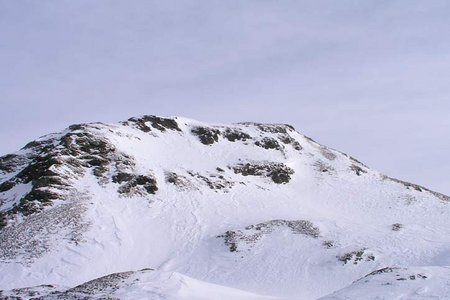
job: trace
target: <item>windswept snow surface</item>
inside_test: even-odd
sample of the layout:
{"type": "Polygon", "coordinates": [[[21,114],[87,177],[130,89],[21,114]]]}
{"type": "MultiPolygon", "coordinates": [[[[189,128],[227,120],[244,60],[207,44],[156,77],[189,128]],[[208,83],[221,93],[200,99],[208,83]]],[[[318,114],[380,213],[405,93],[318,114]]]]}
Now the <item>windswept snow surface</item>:
{"type": "Polygon", "coordinates": [[[448,292],[450,257],[450,215],[448,197],[416,185],[390,178],[370,169],[347,155],[323,146],[300,134],[289,126],[248,123],[228,125],[213,125],[183,118],[162,118],[145,116],[117,124],[88,124],[73,126],[62,133],[44,137],[9,158],[0,158],[0,198],[5,226],[0,231],[0,287],[5,295],[13,295],[12,289],[45,285],[64,286],[42,297],[61,297],[67,289],[106,275],[150,268],[154,270],[134,272],[130,278],[140,283],[121,284],[109,294],[90,294],[92,298],[105,296],[125,299],[304,299],[449,299],[448,292]],[[39,181],[32,171],[22,169],[48,154],[56,159],[44,163],[44,178],[61,177],[63,182],[53,180],[39,181]],[[396,271],[364,276],[387,267],[396,271]],[[406,278],[414,273],[416,280],[397,280],[396,273],[406,278]],[[42,189],[47,192],[45,202],[39,199],[42,189]],[[31,191],[19,200],[19,195],[31,191]],[[420,279],[417,274],[429,274],[420,279]]]}
{"type": "Polygon", "coordinates": [[[349,286],[328,296],[319,299],[321,300],[343,300],[358,299],[362,300],[369,299],[406,299],[410,300],[429,299],[449,299],[450,295],[450,267],[434,267],[416,267],[404,269],[400,268],[387,268],[376,271],[369,275],[355,282],[349,286]]]}
{"type": "Polygon", "coordinates": [[[272,297],[262,296],[235,289],[200,281],[178,273],[172,272],[161,272],[147,269],[142,271],[116,273],[95,279],[73,288],[64,288],[47,285],[30,288],[13,290],[4,293],[2,297],[38,297],[46,299],[144,299],[164,300],[166,299],[179,300],[203,300],[218,299],[225,300],[229,299],[244,300],[266,300],[277,299],[272,297]]]}

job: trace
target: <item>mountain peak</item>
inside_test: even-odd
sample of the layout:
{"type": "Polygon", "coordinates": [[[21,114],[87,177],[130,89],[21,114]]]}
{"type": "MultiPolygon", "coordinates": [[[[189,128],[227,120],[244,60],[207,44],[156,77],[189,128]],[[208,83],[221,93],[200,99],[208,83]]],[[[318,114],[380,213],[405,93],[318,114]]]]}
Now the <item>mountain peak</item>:
{"type": "MultiPolygon", "coordinates": [[[[50,284],[59,288],[31,288],[48,295],[66,293],[72,287],[97,278],[114,278],[107,275],[148,268],[155,269],[151,285],[161,284],[161,274],[177,274],[196,285],[208,287],[221,285],[228,292],[262,299],[267,296],[315,299],[344,288],[365,275],[385,267],[412,267],[442,260],[441,253],[447,251],[445,245],[435,243],[450,226],[448,207],[449,197],[414,184],[391,178],[371,169],[352,157],[322,145],[299,133],[290,125],[246,122],[234,124],[210,124],[184,118],[145,115],[114,124],[95,123],[71,125],[63,131],[45,136],[29,143],[19,151],[0,158],[0,267],[4,275],[0,280],[0,288],[9,290],[50,284]],[[416,242],[418,236],[423,240],[419,246],[416,242]],[[405,258],[404,251],[408,251],[410,258],[405,258]]],[[[148,272],[132,272],[128,276],[148,278],[148,272]]]]}

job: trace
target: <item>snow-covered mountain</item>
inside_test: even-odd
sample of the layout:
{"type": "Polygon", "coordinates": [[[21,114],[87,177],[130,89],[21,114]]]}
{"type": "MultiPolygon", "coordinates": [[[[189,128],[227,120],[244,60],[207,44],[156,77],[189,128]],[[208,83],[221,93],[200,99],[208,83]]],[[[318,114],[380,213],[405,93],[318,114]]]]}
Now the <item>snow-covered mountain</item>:
{"type": "Polygon", "coordinates": [[[167,118],[144,116],[116,124],[97,123],[74,125],[59,133],[45,136],[28,144],[18,152],[0,157],[0,298],[75,299],[117,298],[122,299],[440,299],[450,299],[450,222],[449,197],[417,185],[391,178],[372,170],[352,157],[324,146],[297,132],[290,125],[247,123],[228,125],[213,125],[183,118],[167,118]]]}

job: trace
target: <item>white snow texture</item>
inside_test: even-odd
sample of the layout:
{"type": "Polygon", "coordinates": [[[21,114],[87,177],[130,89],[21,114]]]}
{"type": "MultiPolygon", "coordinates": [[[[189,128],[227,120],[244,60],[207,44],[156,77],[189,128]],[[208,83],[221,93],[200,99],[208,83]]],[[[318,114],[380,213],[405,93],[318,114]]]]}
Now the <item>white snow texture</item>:
{"type": "Polygon", "coordinates": [[[93,123],[73,126],[60,133],[43,137],[14,154],[0,159],[0,208],[4,224],[0,232],[0,297],[54,299],[328,299],[450,299],[450,214],[448,197],[419,186],[385,176],[347,155],[319,144],[286,125],[247,123],[228,125],[208,124],[184,118],[165,118],[145,116],[116,124],[93,123]],[[26,168],[47,155],[54,159],[48,164],[40,164],[38,176],[26,168]],[[48,192],[52,197],[44,201],[40,191],[48,192]]]}

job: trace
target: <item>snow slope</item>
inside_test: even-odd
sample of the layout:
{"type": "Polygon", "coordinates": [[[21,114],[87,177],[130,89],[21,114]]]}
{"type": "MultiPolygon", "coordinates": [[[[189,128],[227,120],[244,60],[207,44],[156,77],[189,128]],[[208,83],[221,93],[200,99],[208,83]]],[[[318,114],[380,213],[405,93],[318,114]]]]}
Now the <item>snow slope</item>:
{"type": "MultiPolygon", "coordinates": [[[[249,123],[226,125],[214,125],[183,118],[167,118],[144,116],[116,124],[93,123],[72,126],[62,132],[43,137],[14,154],[0,158],[0,272],[0,287],[5,295],[13,295],[13,289],[56,284],[58,289],[40,291],[42,297],[77,297],[67,291],[88,281],[108,275],[150,268],[155,271],[136,271],[109,293],[108,297],[139,299],[253,299],[317,299],[323,297],[327,299],[411,299],[414,293],[433,299],[446,299],[447,288],[439,285],[449,279],[446,266],[450,266],[450,223],[449,198],[420,186],[393,179],[374,171],[347,155],[321,145],[295,131],[291,126],[249,123]],[[411,283],[399,282],[393,273],[410,271],[426,276],[411,283]],[[375,274],[387,267],[405,271],[375,274]],[[420,294],[420,282],[426,283],[430,288],[420,294]],[[130,277],[144,284],[130,284],[130,277]]],[[[93,292],[88,297],[102,297],[101,292],[93,292]]],[[[15,290],[27,299],[22,290],[15,290]]]]}
{"type": "Polygon", "coordinates": [[[374,272],[355,282],[347,287],[321,299],[322,300],[371,299],[408,299],[412,300],[421,299],[448,299],[450,296],[450,267],[443,267],[434,266],[430,267],[398,268],[385,268],[374,272]]]}
{"type": "Polygon", "coordinates": [[[141,271],[130,272],[114,273],[85,283],[73,288],[67,288],[57,287],[49,285],[32,288],[18,289],[6,292],[2,295],[5,297],[43,297],[47,299],[122,299],[126,298],[137,299],[174,299],[205,300],[213,299],[260,300],[269,300],[275,298],[260,296],[250,293],[205,282],[202,282],[181,274],[172,272],[160,272],[149,269],[139,270],[141,271]]]}

